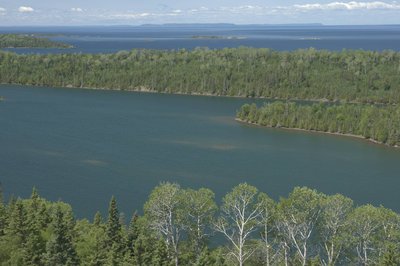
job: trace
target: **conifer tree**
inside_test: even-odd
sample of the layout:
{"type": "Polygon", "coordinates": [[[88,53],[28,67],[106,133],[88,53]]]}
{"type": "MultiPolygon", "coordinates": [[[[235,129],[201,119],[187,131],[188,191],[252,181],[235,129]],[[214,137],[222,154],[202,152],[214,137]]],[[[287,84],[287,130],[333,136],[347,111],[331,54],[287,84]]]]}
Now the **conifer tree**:
{"type": "Polygon", "coordinates": [[[93,224],[96,226],[98,226],[102,225],[103,221],[103,219],[100,212],[98,210],[95,215],[93,220],[93,224]]]}
{"type": "Polygon", "coordinates": [[[25,265],[42,265],[43,254],[45,253],[45,249],[46,243],[41,234],[42,227],[46,226],[45,225],[45,217],[47,216],[42,214],[47,213],[43,207],[42,201],[36,189],[37,188],[33,188],[32,194],[30,199],[27,205],[26,237],[26,241],[23,246],[23,260],[25,265]]]}
{"type": "Polygon", "coordinates": [[[6,207],[4,203],[3,192],[1,182],[0,184],[0,237],[4,235],[5,234],[4,230],[5,230],[7,218],[7,214],[6,207]]]}
{"type": "Polygon", "coordinates": [[[23,257],[24,265],[43,265],[43,256],[45,252],[45,243],[46,243],[41,234],[40,229],[36,227],[38,226],[32,226],[34,227],[30,227],[26,242],[23,247],[23,257]]]}
{"type": "Polygon", "coordinates": [[[164,240],[163,239],[160,239],[156,242],[155,246],[154,255],[153,253],[151,264],[155,266],[166,266],[170,264],[170,262],[168,258],[168,252],[166,244],[164,240]]]}
{"type": "Polygon", "coordinates": [[[196,262],[195,261],[195,266],[206,266],[211,265],[213,264],[213,260],[211,256],[210,255],[209,249],[206,247],[205,246],[199,255],[196,262]]]}
{"type": "Polygon", "coordinates": [[[8,227],[8,235],[12,235],[19,244],[23,244],[24,243],[26,239],[27,223],[27,216],[25,208],[22,202],[22,200],[18,199],[15,203],[13,207],[12,211],[10,215],[8,227]]]}
{"type": "Polygon", "coordinates": [[[74,266],[79,264],[79,261],[72,240],[71,234],[69,230],[68,221],[65,221],[65,216],[60,207],[57,207],[53,221],[53,231],[54,229],[53,238],[47,243],[46,265],[69,265],[74,266]]]}
{"type": "Polygon", "coordinates": [[[120,221],[120,216],[115,197],[113,196],[111,199],[109,204],[108,217],[106,228],[105,248],[107,249],[107,265],[116,265],[120,263],[124,256],[124,249],[122,233],[122,227],[120,221]]]}
{"type": "Polygon", "coordinates": [[[147,265],[151,265],[153,251],[154,247],[153,247],[155,240],[148,237],[143,234],[139,234],[139,235],[135,244],[134,249],[134,257],[135,265],[143,266],[147,265]]]}
{"type": "Polygon", "coordinates": [[[133,257],[134,255],[134,251],[135,243],[138,237],[139,233],[138,219],[138,215],[135,213],[132,217],[131,221],[128,228],[126,236],[126,242],[127,252],[129,256],[133,257]]]}
{"type": "Polygon", "coordinates": [[[122,228],[120,222],[120,218],[116,200],[114,196],[113,196],[110,201],[108,213],[108,218],[106,226],[106,244],[108,248],[112,247],[114,243],[121,244],[122,237],[121,232],[122,234],[122,228]]]}

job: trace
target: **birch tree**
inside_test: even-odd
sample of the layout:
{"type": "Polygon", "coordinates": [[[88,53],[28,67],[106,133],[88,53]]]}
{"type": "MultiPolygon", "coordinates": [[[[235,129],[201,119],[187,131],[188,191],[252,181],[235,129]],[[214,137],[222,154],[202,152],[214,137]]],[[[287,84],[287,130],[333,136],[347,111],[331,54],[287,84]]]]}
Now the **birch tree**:
{"type": "Polygon", "coordinates": [[[178,214],[178,210],[181,205],[181,199],[180,195],[181,191],[179,184],[163,183],[154,189],[144,207],[145,214],[149,222],[150,227],[164,237],[170,252],[170,255],[175,262],[175,266],[179,264],[179,251],[178,246],[183,229],[182,221],[178,214]]]}
{"type": "Polygon", "coordinates": [[[276,204],[268,195],[264,193],[260,193],[259,197],[260,207],[262,211],[260,215],[261,231],[261,237],[263,244],[263,248],[265,256],[265,265],[269,266],[277,254],[273,248],[273,244],[271,240],[270,234],[272,233],[274,228],[273,223],[273,219],[275,211],[276,204]]]}
{"type": "Polygon", "coordinates": [[[365,205],[355,209],[351,215],[349,219],[349,230],[355,245],[355,249],[359,265],[369,265],[375,263],[377,247],[376,238],[380,234],[381,220],[380,214],[378,208],[371,205],[365,205]]]}
{"type": "Polygon", "coordinates": [[[306,265],[309,252],[309,242],[316,225],[321,212],[321,208],[320,205],[322,197],[317,191],[303,187],[302,188],[296,187],[287,199],[282,199],[278,206],[280,214],[279,215],[278,227],[285,240],[284,239],[285,249],[285,260],[287,265],[287,247],[288,241],[300,258],[301,265],[306,265]]]}
{"type": "Polygon", "coordinates": [[[206,240],[210,232],[206,230],[212,222],[214,216],[217,209],[217,206],[214,200],[215,195],[210,189],[202,188],[198,190],[188,189],[184,190],[182,194],[182,207],[180,210],[180,215],[182,219],[189,237],[193,242],[197,258],[199,256],[202,250],[206,240]]]}
{"type": "Polygon", "coordinates": [[[215,224],[216,231],[222,233],[232,246],[230,249],[230,254],[236,259],[240,266],[252,255],[256,248],[248,244],[252,233],[256,231],[259,228],[262,210],[261,205],[257,198],[258,192],[257,188],[244,183],[237,186],[223,198],[223,204],[221,209],[222,215],[215,224]]]}
{"type": "Polygon", "coordinates": [[[353,206],[353,201],[350,199],[339,194],[337,194],[332,196],[328,196],[323,202],[321,219],[320,228],[320,233],[323,249],[325,252],[326,258],[323,258],[321,262],[324,265],[334,265],[338,260],[347,241],[349,241],[344,238],[340,236],[348,224],[348,217],[352,210],[353,206]]]}

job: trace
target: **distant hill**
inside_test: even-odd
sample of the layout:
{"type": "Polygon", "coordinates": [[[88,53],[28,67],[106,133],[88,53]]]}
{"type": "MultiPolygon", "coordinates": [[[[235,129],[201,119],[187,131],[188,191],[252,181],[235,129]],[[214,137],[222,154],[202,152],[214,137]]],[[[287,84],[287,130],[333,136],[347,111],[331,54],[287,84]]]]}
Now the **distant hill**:
{"type": "Polygon", "coordinates": [[[291,26],[289,27],[297,26],[301,27],[308,26],[325,26],[321,23],[317,23],[295,24],[243,24],[221,23],[168,23],[166,24],[144,24],[140,26],[143,27],[197,27],[201,28],[218,27],[249,27],[247,26],[256,27],[268,27],[279,26],[277,27],[286,26],[291,26]]]}

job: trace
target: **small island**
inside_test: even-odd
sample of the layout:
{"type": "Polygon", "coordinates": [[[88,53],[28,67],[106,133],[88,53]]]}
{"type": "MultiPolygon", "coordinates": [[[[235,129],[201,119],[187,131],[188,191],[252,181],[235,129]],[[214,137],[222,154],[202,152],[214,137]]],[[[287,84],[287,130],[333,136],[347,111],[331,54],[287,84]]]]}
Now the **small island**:
{"type": "Polygon", "coordinates": [[[53,41],[47,38],[39,37],[35,35],[31,34],[0,34],[0,48],[53,48],[64,49],[73,48],[73,46],[65,43],[53,41]]]}
{"type": "Polygon", "coordinates": [[[211,35],[212,36],[203,35],[205,36],[201,35],[196,35],[191,37],[193,38],[191,39],[220,39],[218,40],[223,39],[232,40],[245,39],[245,37],[231,36],[219,36],[211,35]]]}

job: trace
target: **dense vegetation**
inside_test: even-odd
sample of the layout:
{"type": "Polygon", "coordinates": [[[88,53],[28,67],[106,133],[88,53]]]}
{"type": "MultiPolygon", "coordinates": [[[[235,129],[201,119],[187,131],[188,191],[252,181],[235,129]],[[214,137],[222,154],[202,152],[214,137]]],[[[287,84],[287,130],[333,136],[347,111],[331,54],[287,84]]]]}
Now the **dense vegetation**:
{"type": "Polygon", "coordinates": [[[365,102],[400,103],[400,53],[390,51],[378,52],[357,50],[340,52],[320,51],[312,49],[289,52],[279,52],[268,49],[240,48],[217,50],[199,49],[191,51],[182,50],[176,51],[141,50],[123,51],[113,54],[73,54],[19,55],[7,52],[0,52],[0,82],[31,85],[73,87],[82,87],[129,90],[149,90],[161,92],[239,96],[248,97],[262,97],[288,99],[321,99],[365,102]]]}
{"type": "Polygon", "coordinates": [[[393,146],[400,146],[400,107],[396,106],[384,106],[353,104],[328,105],[324,104],[303,105],[292,102],[275,102],[273,103],[268,103],[259,108],[254,104],[251,105],[247,104],[243,105],[237,113],[237,118],[245,122],[253,123],[262,126],[301,129],[333,133],[357,135],[381,143],[387,144],[393,146]]]}
{"type": "Polygon", "coordinates": [[[71,45],[66,44],[59,42],[52,41],[46,38],[38,37],[33,35],[17,34],[0,34],[0,48],[71,48],[71,45]]]}
{"type": "Polygon", "coordinates": [[[50,202],[44,199],[34,189],[30,199],[11,198],[8,204],[0,202],[0,265],[222,265],[400,265],[400,215],[388,209],[367,205],[355,207],[352,200],[341,195],[326,195],[307,188],[295,188],[287,198],[281,198],[278,203],[249,184],[241,184],[234,188],[223,199],[219,208],[215,202],[212,190],[203,188],[198,190],[184,189],[177,184],[163,183],[154,189],[144,207],[144,216],[134,215],[127,226],[124,215],[118,211],[116,198],[111,199],[107,218],[103,219],[100,213],[95,214],[93,222],[84,219],[76,220],[69,205],[62,202],[50,202]]]}

